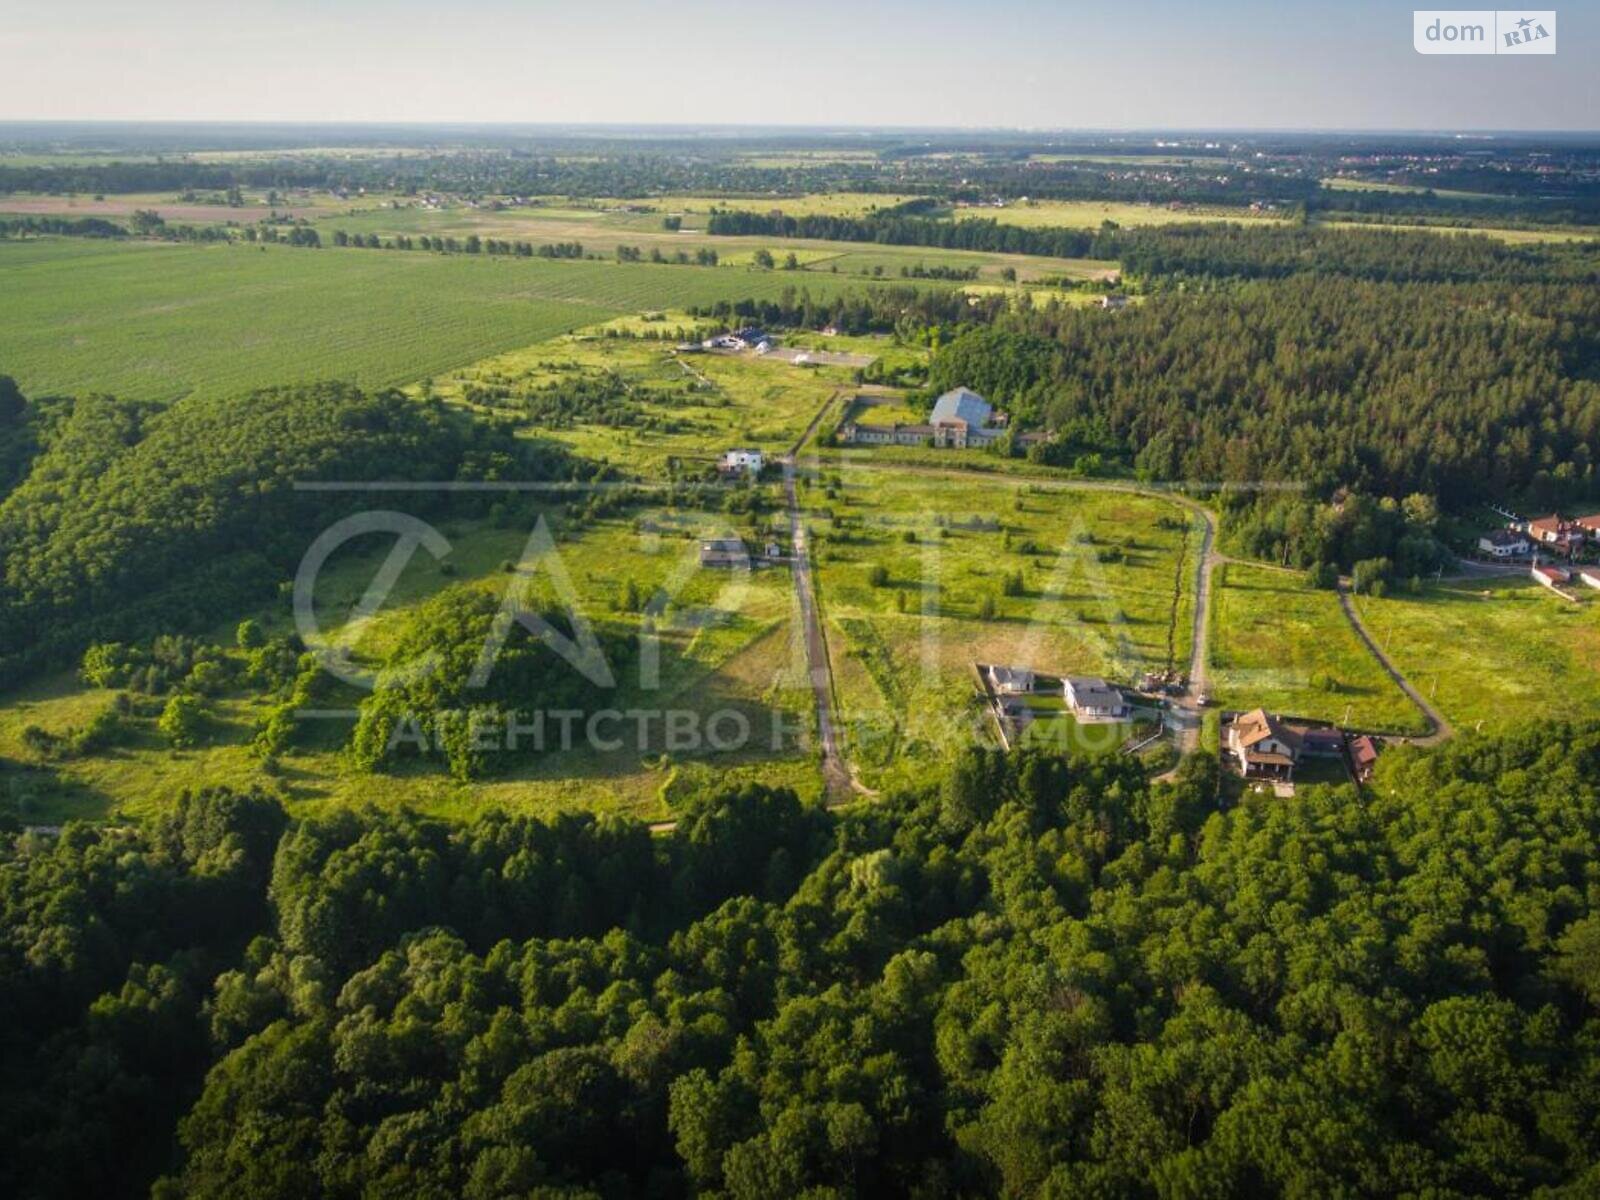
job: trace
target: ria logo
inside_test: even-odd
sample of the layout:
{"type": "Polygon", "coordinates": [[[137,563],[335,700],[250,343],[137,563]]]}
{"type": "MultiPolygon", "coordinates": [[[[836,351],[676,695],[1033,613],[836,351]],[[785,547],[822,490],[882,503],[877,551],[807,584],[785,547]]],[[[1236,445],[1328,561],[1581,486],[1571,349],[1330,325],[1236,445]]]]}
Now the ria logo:
{"type": "Polygon", "coordinates": [[[1414,10],[1414,48],[1420,54],[1554,54],[1556,50],[1556,12],[1551,10],[1414,10]]]}

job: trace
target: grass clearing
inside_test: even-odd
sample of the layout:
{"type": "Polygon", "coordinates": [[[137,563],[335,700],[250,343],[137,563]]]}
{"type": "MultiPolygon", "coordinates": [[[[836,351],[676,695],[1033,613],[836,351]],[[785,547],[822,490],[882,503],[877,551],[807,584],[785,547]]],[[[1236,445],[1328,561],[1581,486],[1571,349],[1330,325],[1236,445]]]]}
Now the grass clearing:
{"type": "Polygon", "coordinates": [[[1522,578],[1427,586],[1418,596],[1395,592],[1383,599],[1357,597],[1358,609],[1377,642],[1410,680],[1461,731],[1494,730],[1522,720],[1580,717],[1600,710],[1600,604],[1591,598],[1575,605],[1522,578]]]}
{"type": "Polygon", "coordinates": [[[1210,682],[1217,703],[1226,708],[1249,709],[1261,706],[1273,712],[1335,722],[1346,726],[1377,731],[1425,732],[1421,715],[1362,644],[1342,612],[1335,592],[1310,588],[1298,573],[1250,564],[1224,563],[1216,568],[1213,579],[1210,682]]]}
{"type": "Polygon", "coordinates": [[[987,724],[975,700],[974,661],[1031,667],[1043,673],[1097,674],[1130,683],[1143,671],[1187,660],[1190,623],[1178,589],[1189,592],[1192,575],[1179,572],[1180,553],[1192,537],[1188,513],[1166,500],[1121,492],[1048,490],[1006,478],[939,478],[843,467],[804,482],[800,499],[815,542],[820,605],[827,623],[839,709],[857,763],[872,786],[912,780],[987,724]],[[1005,595],[1007,576],[1022,573],[1020,594],[1005,595]]]}

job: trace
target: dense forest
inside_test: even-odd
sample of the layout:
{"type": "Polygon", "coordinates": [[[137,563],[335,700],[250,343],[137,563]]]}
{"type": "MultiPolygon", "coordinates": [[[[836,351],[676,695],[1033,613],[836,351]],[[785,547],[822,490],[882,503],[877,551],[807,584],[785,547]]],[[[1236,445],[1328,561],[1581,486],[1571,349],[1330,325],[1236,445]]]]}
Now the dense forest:
{"type": "MultiPolygon", "coordinates": [[[[568,478],[587,469],[547,443],[514,438],[502,426],[449,414],[440,403],[418,403],[397,392],[367,394],[349,385],[333,383],[263,390],[246,397],[185,399],[165,409],[98,396],[22,405],[9,421],[27,427],[26,462],[11,471],[22,476],[0,503],[0,673],[75,657],[90,641],[116,640],[156,632],[178,632],[257,599],[280,583],[304,553],[309,537],[354,502],[349,497],[298,491],[297,482],[409,479],[568,478]]],[[[0,392],[16,393],[8,379],[0,392]]],[[[423,494],[418,505],[438,502],[423,494]]]]}
{"type": "Polygon", "coordinates": [[[464,826],[379,810],[294,819],[273,796],[219,791],[185,797],[149,828],[70,826],[59,839],[20,835],[1,854],[0,1188],[13,1195],[126,1195],[191,1196],[862,1195],[1435,1195],[1592,1194],[1600,1179],[1600,878],[1591,851],[1600,832],[1600,726],[1542,726],[1495,740],[1471,737],[1435,754],[1393,752],[1365,800],[1335,788],[1213,812],[1211,770],[1200,758],[1174,784],[1146,782],[1134,762],[964,753],[939,784],[833,816],[761,787],[688,799],[664,838],[626,821],[569,816],[548,824],[491,812],[464,826]]]}

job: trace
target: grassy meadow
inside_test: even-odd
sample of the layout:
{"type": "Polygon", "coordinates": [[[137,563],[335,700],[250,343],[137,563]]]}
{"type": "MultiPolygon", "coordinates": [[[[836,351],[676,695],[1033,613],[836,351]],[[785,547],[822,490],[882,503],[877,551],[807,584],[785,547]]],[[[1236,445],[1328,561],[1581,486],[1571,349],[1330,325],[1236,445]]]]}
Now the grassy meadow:
{"type": "Polygon", "coordinates": [[[1335,722],[1351,727],[1379,731],[1423,732],[1425,726],[1418,712],[1360,641],[1341,610],[1336,593],[1307,586],[1299,573],[1270,567],[1229,562],[1214,569],[1210,641],[1210,683],[1216,703],[1237,710],[1262,706],[1273,712],[1335,722]]]}
{"type": "Polygon", "coordinates": [[[1192,617],[1191,574],[1180,570],[1180,557],[1196,540],[1188,513],[1170,502],[1124,492],[1047,490],[1004,478],[954,478],[843,467],[807,481],[800,498],[815,541],[820,606],[826,621],[839,710],[858,764],[871,784],[924,768],[959,740],[988,728],[974,702],[974,662],[1027,666],[1048,673],[1099,674],[1128,684],[1144,671],[1187,660],[1192,617]]]}
{"type": "Polygon", "coordinates": [[[1582,717],[1600,711],[1600,602],[1586,596],[1581,604],[1567,602],[1524,578],[1426,586],[1418,596],[1397,591],[1382,599],[1357,597],[1358,610],[1379,644],[1418,689],[1462,732],[1478,729],[1492,731],[1523,720],[1582,717]]]}

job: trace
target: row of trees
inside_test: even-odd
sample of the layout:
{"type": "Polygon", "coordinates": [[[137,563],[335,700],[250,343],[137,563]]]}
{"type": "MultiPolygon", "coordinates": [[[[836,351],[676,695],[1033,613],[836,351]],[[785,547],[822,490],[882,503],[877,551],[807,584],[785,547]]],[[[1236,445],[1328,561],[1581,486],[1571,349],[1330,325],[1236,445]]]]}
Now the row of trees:
{"type": "Polygon", "coordinates": [[[708,218],[708,234],[732,236],[764,236],[934,247],[944,249],[1121,261],[1126,272],[1150,283],[1245,278],[1280,278],[1298,274],[1337,275],[1380,281],[1434,281],[1504,280],[1534,282],[1561,277],[1591,284],[1600,280],[1593,247],[1564,245],[1510,245],[1483,235],[1447,237],[1416,231],[1323,228],[1278,222],[1232,223],[1185,223],[1125,230],[1108,221],[1099,229],[1026,227],[984,218],[949,220],[926,215],[926,205],[914,203],[863,216],[787,215],[780,212],[717,211],[708,218]]]}

